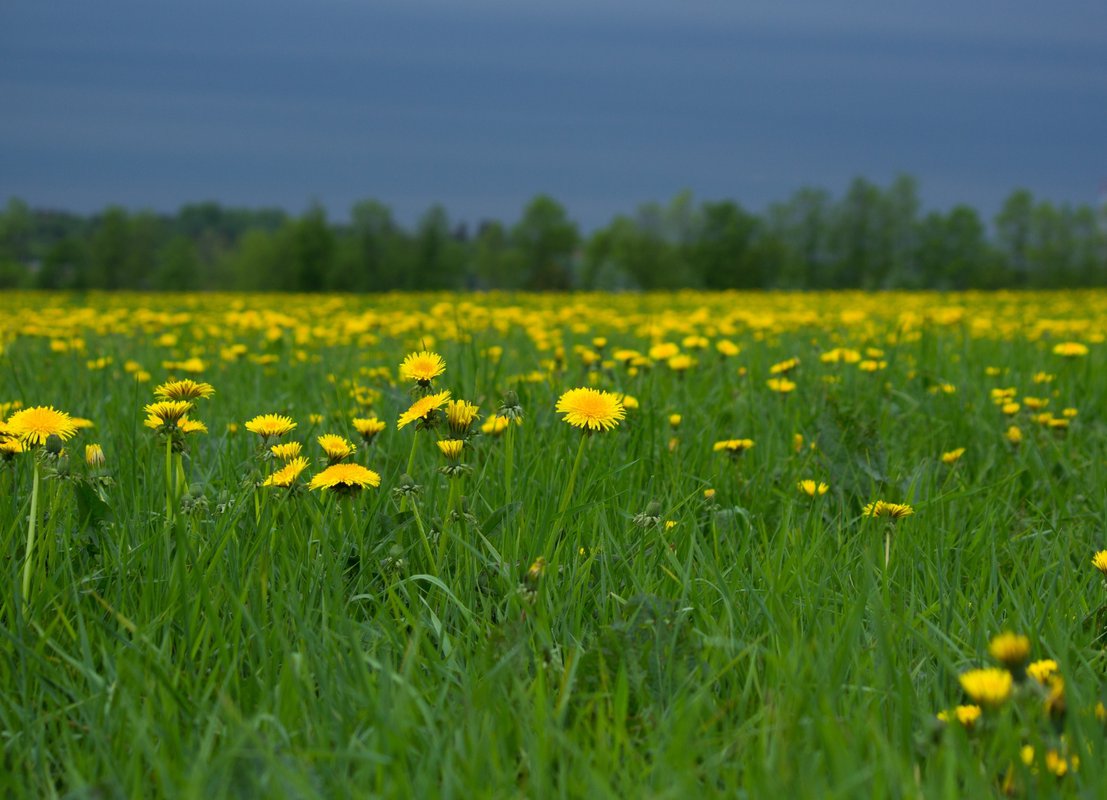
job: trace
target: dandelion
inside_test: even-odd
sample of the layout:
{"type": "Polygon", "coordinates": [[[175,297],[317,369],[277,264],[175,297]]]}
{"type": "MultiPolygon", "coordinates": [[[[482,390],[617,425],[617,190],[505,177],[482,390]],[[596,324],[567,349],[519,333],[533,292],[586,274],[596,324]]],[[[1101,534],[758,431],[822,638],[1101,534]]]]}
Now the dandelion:
{"type": "Polygon", "coordinates": [[[368,418],[355,418],[351,421],[355,429],[362,437],[367,444],[372,442],[375,437],[387,427],[386,423],[373,416],[368,418]]]}
{"type": "Polygon", "coordinates": [[[293,440],[292,442],[275,444],[270,447],[270,453],[276,458],[283,462],[288,462],[300,456],[302,449],[301,443],[293,440]]]}
{"type": "Polygon", "coordinates": [[[797,485],[797,489],[802,493],[810,497],[820,496],[826,493],[829,488],[828,484],[810,479],[806,479],[800,481],[797,485]]]}
{"type": "Polygon", "coordinates": [[[287,434],[298,426],[290,417],[274,414],[264,414],[257,416],[245,423],[245,429],[258,435],[265,439],[279,437],[287,434]]]}
{"type": "Polygon", "coordinates": [[[1026,668],[1026,674],[1038,683],[1043,686],[1047,685],[1052,677],[1058,672],[1059,666],[1055,660],[1051,659],[1042,659],[1029,663],[1026,668]]]}
{"type": "Polygon", "coordinates": [[[1026,674],[1023,669],[1028,660],[1030,651],[1030,642],[1027,636],[1009,632],[1005,632],[994,637],[989,644],[989,654],[1012,673],[1018,681],[1026,674]]]}
{"type": "Polygon", "coordinates": [[[961,447],[941,454],[941,460],[944,464],[952,466],[957,463],[966,451],[966,448],[961,447]]]}
{"type": "Polygon", "coordinates": [[[679,354],[671,357],[666,362],[670,370],[679,374],[685,372],[694,366],[696,362],[692,356],[685,354],[679,354]]]}
{"type": "Polygon", "coordinates": [[[674,429],[678,428],[681,424],[682,420],[682,415],[675,413],[669,415],[668,420],[670,426],[674,429]]]}
{"type": "Polygon", "coordinates": [[[206,424],[201,421],[191,419],[184,417],[178,421],[177,427],[179,431],[184,434],[207,433],[208,431],[206,424]]]}
{"type": "Polygon", "coordinates": [[[449,390],[435,394],[427,395],[417,400],[404,412],[399,417],[397,423],[397,429],[401,429],[412,422],[419,422],[424,426],[428,428],[436,412],[444,406],[451,399],[449,390]]]}
{"type": "Polygon", "coordinates": [[[556,411],[564,415],[564,422],[588,432],[614,429],[625,416],[624,404],[617,396],[611,393],[590,388],[579,388],[569,390],[562,394],[556,405],[556,411]]]}
{"type": "Polygon", "coordinates": [[[755,446],[755,442],[751,439],[746,438],[744,439],[731,439],[718,441],[713,444],[713,452],[725,452],[733,458],[738,458],[745,452],[755,446]]]}
{"type": "Polygon", "coordinates": [[[445,371],[445,361],[439,354],[424,350],[416,353],[408,354],[400,365],[400,376],[405,380],[414,381],[424,388],[430,386],[434,378],[442,375],[445,371]]]}
{"type": "Polygon", "coordinates": [[[772,391],[783,394],[792,392],[798,384],[786,378],[772,378],[766,381],[768,388],[772,391]]]}
{"type": "Polygon", "coordinates": [[[498,415],[494,415],[481,425],[481,432],[487,435],[498,436],[504,432],[510,424],[510,420],[506,417],[498,415]]]}
{"type": "Polygon", "coordinates": [[[106,462],[106,458],[101,446],[97,443],[85,445],[85,461],[88,466],[94,468],[99,468],[104,466],[106,462]]]}
{"type": "Polygon", "coordinates": [[[457,461],[460,457],[465,444],[465,440],[453,439],[448,440],[441,440],[436,443],[439,450],[448,459],[452,461],[457,461]]]}
{"type": "Polygon", "coordinates": [[[309,484],[309,490],[327,489],[335,493],[344,495],[355,494],[365,487],[380,487],[381,478],[379,474],[359,464],[347,463],[332,464],[313,477],[309,484]]]}
{"type": "Polygon", "coordinates": [[[1089,351],[1088,347],[1081,343],[1071,341],[1059,343],[1052,348],[1053,354],[1068,358],[1074,358],[1086,356],[1089,351]]]}
{"type": "Polygon", "coordinates": [[[966,694],[977,704],[990,707],[997,707],[1001,705],[1010,697],[1012,689],[1012,674],[1006,670],[998,668],[984,668],[971,670],[961,675],[959,679],[961,685],[966,694]]]}
{"type": "Polygon", "coordinates": [[[862,511],[863,516],[874,518],[881,517],[885,517],[895,521],[914,514],[914,510],[910,505],[904,504],[891,503],[881,500],[866,504],[862,511]]]}
{"type": "Polygon", "coordinates": [[[1022,443],[1023,437],[1021,429],[1017,426],[1012,425],[1007,430],[1004,435],[1009,443],[1016,446],[1022,443]]]}
{"type": "Polygon", "coordinates": [[[771,375],[783,375],[788,373],[797,368],[800,362],[798,358],[793,357],[781,362],[772,365],[769,371],[771,375]]]}
{"type": "Polygon", "coordinates": [[[208,399],[216,392],[210,384],[187,379],[169,381],[157,387],[154,391],[155,396],[167,400],[185,400],[208,399]]]}
{"type": "Polygon", "coordinates": [[[1107,550],[1100,550],[1093,556],[1092,561],[1093,566],[1101,572],[1107,578],[1107,550]]]}
{"type": "Polygon", "coordinates": [[[317,441],[327,457],[330,464],[335,464],[343,460],[356,452],[356,446],[344,437],[334,434],[324,434],[317,437],[317,441]]]}
{"type": "Polygon", "coordinates": [[[51,435],[58,436],[62,441],[66,441],[76,434],[78,429],[71,416],[50,406],[38,406],[16,411],[7,421],[7,428],[10,435],[17,439],[26,447],[42,446],[51,435]]]}
{"type": "Polygon", "coordinates": [[[936,715],[938,720],[944,723],[948,723],[954,720],[966,728],[972,728],[979,719],[982,713],[981,707],[974,704],[968,705],[958,705],[951,711],[941,711],[936,715]]]}
{"type": "Polygon", "coordinates": [[[468,433],[471,425],[478,417],[478,406],[463,400],[450,400],[446,406],[445,413],[448,427],[452,435],[457,438],[465,437],[468,433]]]}
{"type": "Polygon", "coordinates": [[[290,488],[301,473],[306,469],[309,463],[306,457],[296,456],[290,459],[278,470],[273,473],[264,481],[262,485],[268,487],[290,488]]]}

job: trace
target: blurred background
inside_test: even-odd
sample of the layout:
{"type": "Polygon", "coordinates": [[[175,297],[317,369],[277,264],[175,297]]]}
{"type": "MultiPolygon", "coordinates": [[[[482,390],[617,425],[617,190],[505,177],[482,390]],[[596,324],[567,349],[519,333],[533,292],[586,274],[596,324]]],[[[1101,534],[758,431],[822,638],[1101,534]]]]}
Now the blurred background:
{"type": "Polygon", "coordinates": [[[281,1],[158,3],[7,2],[0,17],[0,284],[6,287],[375,291],[432,288],[573,289],[1076,286],[1107,284],[1107,4],[1100,2],[887,3],[759,2],[427,2],[281,1]]]}

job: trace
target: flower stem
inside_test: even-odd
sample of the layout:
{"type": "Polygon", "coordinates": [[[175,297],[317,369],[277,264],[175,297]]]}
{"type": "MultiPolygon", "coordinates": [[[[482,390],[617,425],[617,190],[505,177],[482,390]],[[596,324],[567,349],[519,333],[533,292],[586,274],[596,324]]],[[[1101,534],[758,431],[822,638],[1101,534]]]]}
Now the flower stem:
{"type": "Polygon", "coordinates": [[[588,438],[586,434],[582,434],[574,462],[570,473],[565,492],[560,503],[557,514],[558,518],[563,515],[569,504],[572,497],[576,479],[583,456],[584,451],[586,444],[588,438]]]}
{"type": "MultiPolygon", "coordinates": [[[[414,432],[412,443],[407,464],[406,474],[411,477],[414,466],[419,429],[417,427],[414,432]]],[[[401,498],[400,511],[402,512],[407,509],[408,498],[406,495],[401,498]]]]}
{"type": "Polygon", "coordinates": [[[33,555],[38,514],[38,502],[40,483],[40,469],[38,459],[34,459],[31,505],[29,519],[24,568],[22,582],[22,600],[25,607],[28,603],[29,597],[33,555]]]}
{"type": "Polygon", "coordinates": [[[509,508],[509,514],[513,498],[513,479],[514,443],[514,420],[509,420],[505,436],[504,480],[506,495],[506,504],[509,508]]]}
{"type": "Polygon", "coordinates": [[[166,517],[167,521],[171,522],[173,518],[173,504],[172,500],[173,492],[173,473],[172,450],[172,437],[167,435],[166,440],[165,465],[166,497],[166,517]]]}

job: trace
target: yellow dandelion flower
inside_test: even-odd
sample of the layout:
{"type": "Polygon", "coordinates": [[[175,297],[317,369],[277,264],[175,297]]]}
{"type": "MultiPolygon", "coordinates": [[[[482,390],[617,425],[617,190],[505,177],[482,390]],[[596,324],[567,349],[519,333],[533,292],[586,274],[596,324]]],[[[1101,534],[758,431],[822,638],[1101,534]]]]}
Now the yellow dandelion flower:
{"type": "Polygon", "coordinates": [[[284,462],[288,462],[301,455],[302,447],[301,443],[296,441],[285,443],[275,444],[270,447],[270,451],[274,457],[284,462]]]}
{"type": "Polygon", "coordinates": [[[672,343],[660,343],[651,347],[648,351],[649,358],[654,361],[665,361],[679,354],[679,345],[672,343]]]}
{"type": "Polygon", "coordinates": [[[955,720],[962,725],[967,728],[973,727],[980,717],[982,713],[981,706],[974,705],[958,705],[952,711],[942,711],[937,713],[937,718],[944,723],[948,723],[955,720]]]}
{"type": "Polygon", "coordinates": [[[666,363],[671,370],[679,373],[684,372],[695,366],[696,362],[692,356],[685,354],[678,354],[667,359],[666,363]]]}
{"type": "Polygon", "coordinates": [[[354,493],[366,487],[379,487],[381,479],[379,474],[361,465],[352,463],[339,463],[330,466],[314,476],[308,485],[310,490],[328,489],[337,493],[354,493]]]}
{"type": "Polygon", "coordinates": [[[25,452],[25,449],[22,444],[18,439],[0,439],[0,455],[6,460],[14,458],[15,455],[25,452]]]}
{"type": "Polygon", "coordinates": [[[771,378],[766,381],[766,384],[770,390],[781,394],[792,392],[798,384],[786,378],[771,378]]]}
{"type": "Polygon", "coordinates": [[[479,408],[474,404],[461,399],[448,401],[445,411],[448,427],[455,437],[460,437],[467,434],[472,423],[477,419],[479,408]]]}
{"type": "Polygon", "coordinates": [[[797,485],[798,490],[810,497],[820,496],[826,493],[829,488],[828,484],[810,479],[806,479],[800,481],[797,485]]]}
{"type": "Polygon", "coordinates": [[[1040,684],[1044,686],[1057,674],[1059,667],[1058,663],[1052,659],[1043,659],[1032,662],[1026,666],[1026,671],[1027,675],[1040,684]]]}
{"type": "Polygon", "coordinates": [[[75,435],[78,429],[70,415],[49,406],[38,406],[16,411],[7,421],[7,427],[10,434],[19,440],[25,446],[42,446],[51,435],[55,435],[64,441],[75,435]]]}
{"type": "Polygon", "coordinates": [[[1087,355],[1089,351],[1088,347],[1082,343],[1074,342],[1063,342],[1054,346],[1052,350],[1053,354],[1069,358],[1082,357],[1087,355]]]}
{"type": "Polygon", "coordinates": [[[910,505],[904,504],[891,503],[881,500],[867,504],[863,509],[862,514],[867,517],[886,517],[893,520],[897,520],[914,514],[914,510],[910,505]]]}
{"type": "Polygon", "coordinates": [[[732,357],[738,355],[740,352],[740,347],[728,339],[723,339],[716,342],[715,347],[716,351],[721,355],[725,357],[732,357]]]}
{"type": "Polygon", "coordinates": [[[425,422],[432,418],[435,412],[443,407],[450,400],[451,392],[447,390],[436,394],[428,395],[417,400],[410,406],[408,410],[401,414],[397,422],[397,430],[411,423],[420,420],[425,422]]]}
{"type": "Polygon", "coordinates": [[[79,430],[89,429],[95,427],[95,423],[89,419],[81,417],[73,417],[72,420],[73,425],[79,430]]]}
{"type": "Polygon", "coordinates": [[[387,426],[385,423],[374,416],[367,418],[354,418],[352,422],[355,429],[367,443],[373,440],[377,434],[381,433],[387,426]]]}
{"type": "Polygon", "coordinates": [[[1079,766],[1079,759],[1075,754],[1067,759],[1061,755],[1055,750],[1050,749],[1046,754],[1045,759],[1045,764],[1048,771],[1058,778],[1063,777],[1069,772],[1070,768],[1075,772],[1079,766]]]}
{"type": "Polygon", "coordinates": [[[1019,445],[1023,439],[1023,435],[1021,429],[1017,426],[1011,425],[1004,434],[1010,444],[1015,445],[1019,445]]]}
{"type": "Polygon", "coordinates": [[[1023,396],[1023,402],[1026,407],[1031,410],[1036,411],[1043,409],[1049,404],[1049,399],[1029,396],[1023,396]]]}
{"type": "Polygon", "coordinates": [[[422,385],[428,385],[438,376],[445,372],[445,361],[439,354],[424,350],[416,353],[408,354],[400,365],[400,375],[402,379],[414,381],[422,385]]]}
{"type": "Polygon", "coordinates": [[[436,443],[438,448],[442,454],[452,461],[459,459],[465,445],[465,441],[458,439],[451,439],[447,440],[441,440],[436,443]]]}
{"type": "Polygon", "coordinates": [[[286,435],[298,426],[290,417],[274,414],[264,414],[256,416],[244,424],[247,430],[265,438],[278,437],[286,435]]]}
{"type": "Polygon", "coordinates": [[[670,414],[668,419],[669,423],[672,428],[677,428],[681,425],[682,419],[682,415],[674,413],[675,414],[670,414]]]}
{"type": "Polygon", "coordinates": [[[989,644],[989,652],[992,657],[1009,669],[1014,670],[1024,665],[1028,661],[1030,650],[1030,641],[1027,636],[1008,632],[1004,632],[994,637],[989,644]]]}
{"type": "Polygon", "coordinates": [[[713,444],[713,452],[725,452],[733,457],[739,456],[756,445],[752,439],[731,439],[718,441],[713,444]]]}
{"type": "Polygon", "coordinates": [[[716,490],[713,488],[708,488],[703,490],[703,495],[706,500],[713,500],[716,495],[716,490]]]}
{"type": "Polygon", "coordinates": [[[1012,690],[1012,674],[1005,669],[995,668],[974,669],[962,674],[959,679],[962,687],[966,694],[977,704],[985,706],[994,707],[1001,705],[1009,698],[1012,690]]]}
{"type": "Polygon", "coordinates": [[[189,400],[210,398],[216,391],[210,384],[187,379],[169,381],[157,387],[154,391],[155,396],[167,400],[189,400]]]}
{"type": "Polygon", "coordinates": [[[1092,562],[1093,566],[1097,569],[1107,578],[1107,550],[1099,550],[1093,557],[1092,562]]]}
{"type": "Polygon", "coordinates": [[[101,445],[97,443],[85,445],[85,460],[87,465],[91,467],[98,468],[104,466],[106,462],[106,458],[101,445]]]}
{"type": "MultiPolygon", "coordinates": [[[[487,435],[498,436],[504,432],[512,421],[508,417],[497,415],[492,415],[481,427],[481,432],[487,435]]],[[[520,425],[523,421],[520,418],[516,418],[515,423],[520,425]]]]}
{"type": "Polygon", "coordinates": [[[791,358],[772,365],[769,371],[771,375],[783,375],[797,368],[800,362],[798,358],[791,358]]]}
{"type": "Polygon", "coordinates": [[[573,426],[587,431],[612,430],[625,416],[624,404],[615,394],[590,388],[578,388],[569,390],[563,393],[556,404],[556,412],[564,415],[564,421],[573,426]]]}
{"type": "Polygon", "coordinates": [[[305,457],[297,456],[292,458],[280,469],[271,474],[263,483],[263,486],[271,486],[283,488],[289,488],[307,467],[309,462],[305,457]]]}
{"type": "Polygon", "coordinates": [[[317,437],[317,442],[323,450],[331,464],[341,461],[356,452],[356,446],[344,437],[334,434],[324,434],[317,437]]]}
{"type": "Polygon", "coordinates": [[[193,403],[186,400],[162,400],[145,406],[144,411],[149,417],[158,419],[162,425],[173,427],[193,408],[193,403]]]}
{"type": "Polygon", "coordinates": [[[186,417],[180,419],[177,426],[180,431],[185,434],[202,433],[207,433],[208,431],[206,424],[200,421],[190,419],[186,417]]]}
{"type": "Polygon", "coordinates": [[[964,447],[945,452],[941,456],[941,461],[947,465],[952,465],[958,462],[966,451],[964,447]]]}

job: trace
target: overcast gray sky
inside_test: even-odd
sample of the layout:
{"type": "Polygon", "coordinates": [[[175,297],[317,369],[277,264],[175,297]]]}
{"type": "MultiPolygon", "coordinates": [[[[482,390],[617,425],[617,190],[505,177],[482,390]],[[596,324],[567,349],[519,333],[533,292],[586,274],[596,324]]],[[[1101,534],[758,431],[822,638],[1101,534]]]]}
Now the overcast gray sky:
{"type": "Polygon", "coordinates": [[[198,200],[301,210],[314,199],[341,218],[356,199],[377,197],[408,223],[437,201],[459,219],[513,218],[535,192],[552,193],[586,228],[687,187],[703,200],[730,197],[757,211],[806,183],[841,193],[856,174],[884,183],[900,171],[917,175],[928,207],[968,201],[990,215],[1016,186],[1056,201],[1094,203],[1107,183],[1107,1],[907,2],[880,0],[841,2],[578,1],[198,0],[183,3],[64,0],[6,0],[0,8],[0,199],[18,195],[35,205],[91,211],[112,203],[167,211],[198,200]]]}

